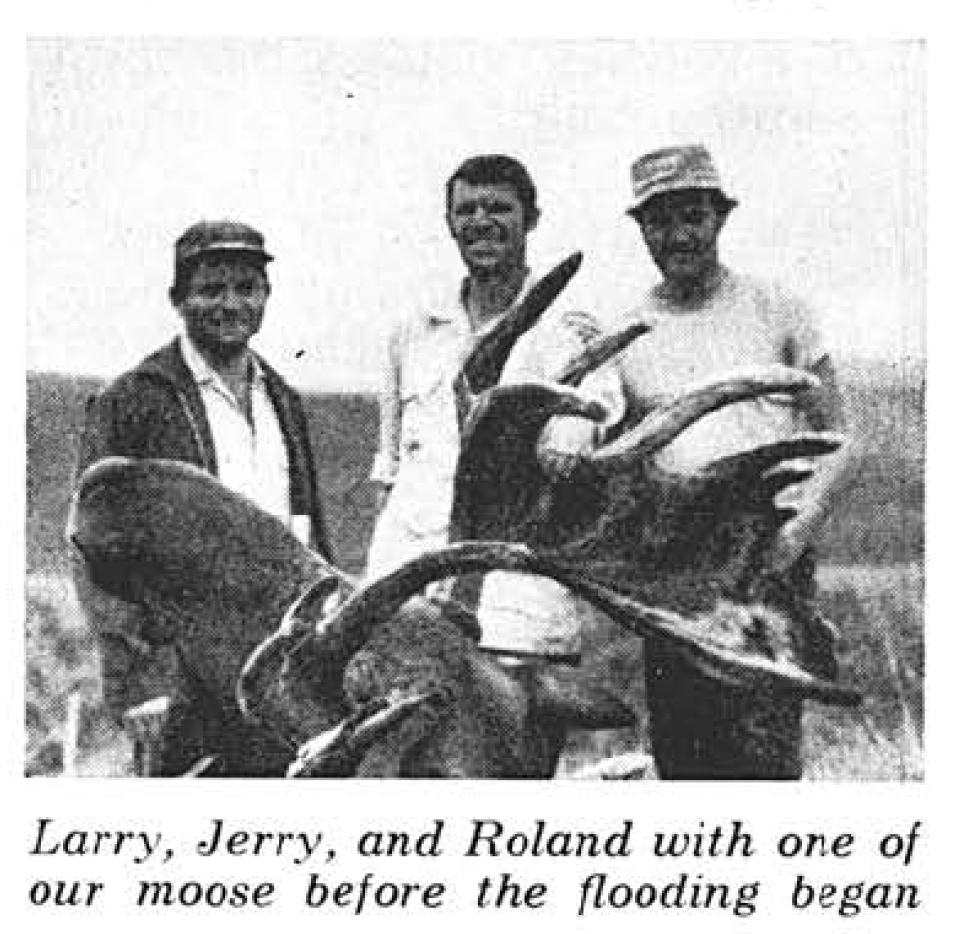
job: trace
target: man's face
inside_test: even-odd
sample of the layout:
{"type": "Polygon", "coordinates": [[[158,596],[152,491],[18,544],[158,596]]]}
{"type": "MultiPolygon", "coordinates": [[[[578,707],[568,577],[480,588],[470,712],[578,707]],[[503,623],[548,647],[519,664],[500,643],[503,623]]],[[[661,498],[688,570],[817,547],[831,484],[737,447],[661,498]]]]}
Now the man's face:
{"type": "Polygon", "coordinates": [[[219,359],[228,359],[242,352],[252,337],[260,330],[269,289],[265,273],[259,265],[240,259],[202,260],[192,274],[186,295],[178,307],[189,337],[198,348],[219,359]]]}
{"type": "Polygon", "coordinates": [[[470,274],[481,277],[504,273],[524,265],[526,257],[526,235],[535,224],[525,221],[522,204],[513,186],[506,184],[471,184],[457,178],[453,185],[447,217],[448,226],[470,274]]]}
{"type": "Polygon", "coordinates": [[[717,267],[717,240],[726,218],[726,212],[720,209],[710,191],[692,189],[665,193],[654,197],[641,208],[638,222],[651,257],[667,281],[681,285],[694,285],[705,282],[717,267]]]}

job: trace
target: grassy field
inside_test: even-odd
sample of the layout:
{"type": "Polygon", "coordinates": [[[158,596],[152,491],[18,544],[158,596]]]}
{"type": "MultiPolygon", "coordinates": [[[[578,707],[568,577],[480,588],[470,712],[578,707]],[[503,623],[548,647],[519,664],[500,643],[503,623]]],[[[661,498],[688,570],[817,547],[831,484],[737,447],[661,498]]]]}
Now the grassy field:
{"type": "MultiPolygon", "coordinates": [[[[912,779],[922,775],[923,618],[922,611],[924,527],[923,464],[924,446],[923,391],[917,379],[907,384],[852,385],[847,392],[852,419],[867,448],[864,465],[850,497],[829,526],[824,547],[826,563],[821,576],[825,611],[842,632],[841,656],[845,678],[861,687],[867,697],[863,709],[854,713],[810,705],[806,717],[806,775],[812,779],[912,779]]],[[[125,742],[100,711],[96,650],[76,607],[65,576],[67,558],[63,536],[72,469],[85,398],[97,387],[97,381],[35,373],[27,379],[27,578],[26,585],[27,771],[36,774],[61,772],[66,697],[79,698],[79,771],[83,774],[124,774],[130,765],[125,742]]],[[[375,449],[376,407],[373,398],[352,393],[308,396],[307,406],[331,534],[341,564],[350,571],[360,570],[372,526],[373,499],[364,481],[375,449]]],[[[638,677],[642,647],[637,639],[603,628],[589,634],[589,664],[607,664],[612,682],[621,688],[638,711],[641,723],[635,731],[573,736],[562,772],[604,756],[645,745],[644,698],[638,677]]]]}

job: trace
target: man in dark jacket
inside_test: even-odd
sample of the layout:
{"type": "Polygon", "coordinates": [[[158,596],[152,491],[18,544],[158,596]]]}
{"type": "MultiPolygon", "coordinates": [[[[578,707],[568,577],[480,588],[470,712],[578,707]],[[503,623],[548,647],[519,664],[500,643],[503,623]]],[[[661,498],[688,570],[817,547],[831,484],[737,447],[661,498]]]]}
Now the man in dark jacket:
{"type": "MultiPolygon", "coordinates": [[[[232,221],[202,222],[192,225],[175,243],[175,277],[169,295],[183,322],[184,333],[115,380],[89,402],[79,460],[80,471],[104,457],[166,458],[203,468],[286,523],[294,534],[329,560],[330,556],[303,405],[298,395],[248,345],[260,328],[270,288],[265,266],[273,259],[265,250],[263,235],[249,226],[232,221]]],[[[168,775],[181,774],[207,755],[217,755],[220,774],[230,773],[231,750],[253,741],[235,710],[227,710],[192,679],[183,647],[151,645],[146,610],[107,597],[77,573],[79,595],[100,643],[105,701],[112,713],[141,739],[160,733],[160,761],[139,766],[142,772],[168,775]]],[[[265,769],[276,751],[264,749],[265,769]]]]}

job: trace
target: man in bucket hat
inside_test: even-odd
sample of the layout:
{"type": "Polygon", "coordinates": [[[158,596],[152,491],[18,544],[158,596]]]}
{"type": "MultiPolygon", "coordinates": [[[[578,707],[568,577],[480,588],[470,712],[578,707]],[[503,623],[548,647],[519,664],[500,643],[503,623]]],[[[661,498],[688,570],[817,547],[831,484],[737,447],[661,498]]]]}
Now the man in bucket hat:
{"type": "MultiPolygon", "coordinates": [[[[842,431],[845,425],[834,370],[814,315],[806,305],[776,285],[732,271],[719,261],[719,236],[737,202],[726,192],[711,156],[703,144],[663,148],[640,157],[632,166],[633,202],[626,213],[637,223],[647,250],[662,277],[633,313],[655,325],[652,332],[628,347],[619,362],[627,413],[642,414],[659,398],[677,394],[690,385],[754,367],[777,364],[805,369],[820,378],[820,388],[785,399],[769,397],[729,406],[705,418],[681,434],[660,456],[663,467],[689,472],[716,459],[784,439],[801,429],[842,431]]],[[[646,654],[646,682],[653,749],[659,773],[663,778],[799,778],[801,773],[801,702],[794,696],[735,689],[703,676],[694,662],[678,652],[650,644],[646,654]]],[[[813,545],[852,462],[849,450],[841,450],[807,482],[788,490],[797,517],[784,526],[761,574],[765,596],[794,622],[810,669],[825,678],[836,676],[832,631],[816,612],[813,545]]]]}
{"type": "MultiPolygon", "coordinates": [[[[248,344],[261,328],[270,288],[266,267],[273,260],[259,231],[235,220],[196,222],[177,239],[174,248],[174,279],[168,295],[181,320],[183,333],[111,383],[89,402],[79,458],[79,471],[107,456],[174,459],[203,468],[287,524],[294,534],[326,556],[330,556],[304,410],[299,396],[248,344]]],[[[161,774],[181,774],[210,752],[220,755],[222,769],[229,773],[230,743],[244,743],[244,726],[231,712],[219,709],[194,685],[179,647],[150,645],[147,610],[110,599],[91,586],[81,571],[77,576],[78,588],[100,645],[105,704],[141,740],[161,734],[160,761],[148,770],[161,774]]]]}

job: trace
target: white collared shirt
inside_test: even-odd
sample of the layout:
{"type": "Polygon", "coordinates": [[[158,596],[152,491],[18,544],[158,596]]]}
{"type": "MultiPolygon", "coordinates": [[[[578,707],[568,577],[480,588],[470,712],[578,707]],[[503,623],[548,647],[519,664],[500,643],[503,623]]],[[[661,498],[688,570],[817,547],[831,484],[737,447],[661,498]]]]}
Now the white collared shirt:
{"type": "MultiPolygon", "coordinates": [[[[370,477],[394,485],[387,505],[379,517],[368,554],[368,572],[376,575],[424,552],[447,543],[454,478],[460,443],[453,381],[477,340],[498,324],[499,318],[492,319],[478,332],[472,331],[463,301],[465,285],[463,281],[429,302],[427,310],[400,320],[391,335],[380,411],[380,446],[370,477]]],[[[532,281],[529,276],[517,300],[522,298],[532,281]]]]}
{"type": "MultiPolygon", "coordinates": [[[[371,479],[394,485],[389,501],[378,521],[368,556],[368,572],[378,574],[430,549],[447,543],[454,478],[460,445],[453,381],[467,356],[479,340],[501,321],[498,316],[479,331],[472,332],[464,305],[464,282],[431,301],[427,310],[400,320],[391,335],[380,412],[380,446],[371,471],[371,479]]],[[[584,349],[584,341],[576,327],[571,327],[562,309],[549,309],[539,324],[515,343],[500,380],[502,384],[549,378],[584,349]]],[[[609,368],[603,373],[594,374],[580,387],[601,399],[612,413],[611,423],[620,418],[620,394],[615,370],[609,368]]],[[[529,274],[515,301],[515,306],[539,279],[529,274]]],[[[563,448],[562,430],[554,429],[551,437],[563,448]]]]}
{"type": "Polygon", "coordinates": [[[292,526],[288,453],[278,418],[268,393],[262,369],[254,357],[251,384],[251,404],[252,422],[248,420],[240,404],[224,380],[207,362],[188,338],[182,334],[180,344],[185,362],[198,386],[212,435],[218,466],[218,477],[223,484],[246,497],[266,511],[280,519],[302,539],[301,531],[292,526]]]}

